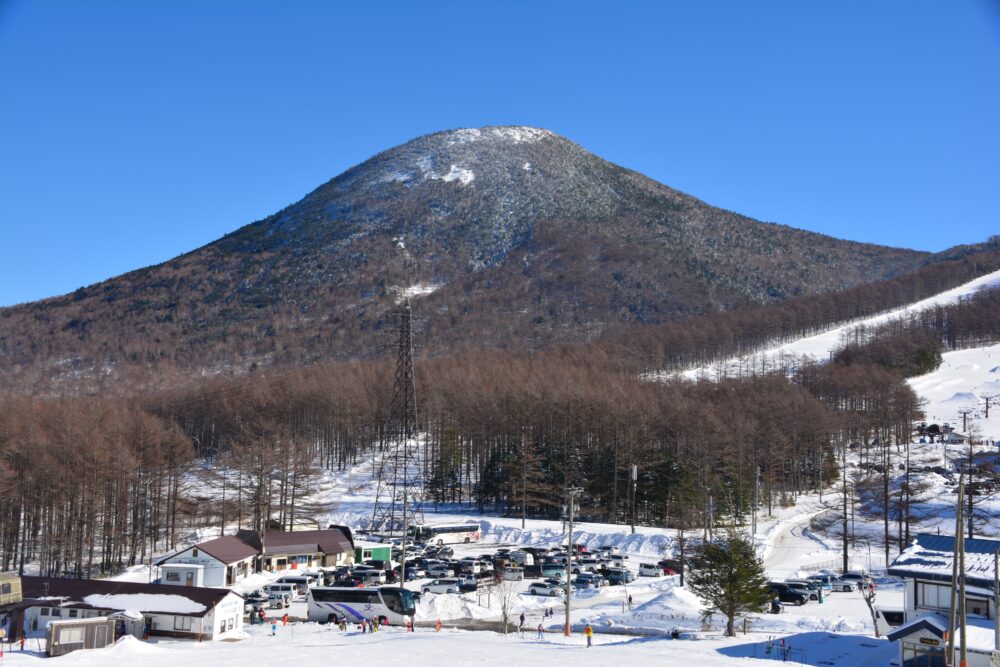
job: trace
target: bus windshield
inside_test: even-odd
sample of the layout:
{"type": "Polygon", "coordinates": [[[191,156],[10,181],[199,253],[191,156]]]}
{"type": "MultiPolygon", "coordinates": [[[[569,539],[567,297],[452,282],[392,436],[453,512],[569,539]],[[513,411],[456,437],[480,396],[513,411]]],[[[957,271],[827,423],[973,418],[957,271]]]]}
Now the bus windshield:
{"type": "Polygon", "coordinates": [[[382,588],[380,591],[387,607],[397,613],[407,616],[411,616],[415,614],[415,605],[412,592],[406,589],[392,588],[382,588]]]}

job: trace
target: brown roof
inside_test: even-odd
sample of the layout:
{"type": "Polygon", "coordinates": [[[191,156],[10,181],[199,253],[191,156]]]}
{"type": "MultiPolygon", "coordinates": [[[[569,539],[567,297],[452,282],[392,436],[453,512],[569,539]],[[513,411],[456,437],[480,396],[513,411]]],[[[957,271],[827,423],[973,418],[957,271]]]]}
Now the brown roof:
{"type": "MultiPolygon", "coordinates": [[[[264,554],[300,554],[321,552],[327,554],[351,552],[354,544],[345,532],[336,528],[302,531],[267,531],[263,536],[264,554]]],[[[260,539],[258,535],[250,531],[239,531],[240,539],[253,544],[260,539]]]]}
{"type": "Polygon", "coordinates": [[[162,565],[178,554],[192,548],[196,548],[208,554],[226,565],[259,555],[259,550],[235,536],[224,536],[189,547],[156,562],[156,566],[162,565]]]}
{"type": "Polygon", "coordinates": [[[65,598],[69,602],[77,603],[68,606],[83,608],[110,609],[105,607],[95,607],[81,602],[88,595],[168,595],[184,597],[205,607],[205,611],[192,613],[179,613],[170,610],[169,602],[164,602],[164,609],[156,609],[155,596],[150,600],[149,607],[137,610],[146,613],[164,613],[174,615],[201,617],[210,611],[232,591],[227,589],[149,584],[95,579],[76,579],[51,577],[21,576],[24,599],[65,598]]]}

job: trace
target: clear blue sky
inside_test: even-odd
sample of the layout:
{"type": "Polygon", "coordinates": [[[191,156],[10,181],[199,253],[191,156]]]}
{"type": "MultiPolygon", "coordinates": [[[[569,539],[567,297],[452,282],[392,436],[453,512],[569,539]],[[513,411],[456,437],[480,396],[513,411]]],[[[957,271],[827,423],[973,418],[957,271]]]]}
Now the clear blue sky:
{"type": "Polygon", "coordinates": [[[350,166],[388,147],[436,130],[492,124],[521,124],[551,128],[598,154],[719,206],[767,220],[852,239],[931,250],[983,240],[1000,229],[1000,5],[985,0],[778,2],[292,2],[133,0],[0,1],[0,306],[54,295],[184,253],[284,207],[350,166]]]}

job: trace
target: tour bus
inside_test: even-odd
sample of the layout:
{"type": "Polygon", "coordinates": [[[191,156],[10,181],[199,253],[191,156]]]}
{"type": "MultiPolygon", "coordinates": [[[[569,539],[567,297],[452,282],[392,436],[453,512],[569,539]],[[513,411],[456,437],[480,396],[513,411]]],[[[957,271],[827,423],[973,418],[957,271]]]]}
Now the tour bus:
{"type": "Polygon", "coordinates": [[[440,545],[451,543],[464,543],[477,542],[481,539],[479,522],[465,522],[463,523],[454,523],[411,526],[408,532],[409,536],[418,541],[440,545]]]}
{"type": "Polygon", "coordinates": [[[391,625],[406,625],[415,613],[415,605],[412,591],[396,587],[362,588],[334,587],[314,587],[309,590],[306,597],[308,621],[325,622],[332,620],[334,614],[338,620],[346,617],[347,622],[356,622],[373,619],[381,624],[383,618],[391,625]]]}

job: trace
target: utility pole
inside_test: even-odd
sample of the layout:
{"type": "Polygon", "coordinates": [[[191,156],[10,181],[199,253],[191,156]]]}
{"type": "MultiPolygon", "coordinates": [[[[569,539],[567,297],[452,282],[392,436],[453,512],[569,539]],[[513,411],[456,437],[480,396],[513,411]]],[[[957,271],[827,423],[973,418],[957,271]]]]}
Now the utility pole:
{"type": "Polygon", "coordinates": [[[947,655],[947,665],[955,665],[955,645],[957,606],[957,592],[959,584],[959,541],[963,540],[962,531],[963,496],[964,494],[963,477],[960,475],[956,508],[955,541],[953,552],[953,568],[951,586],[947,655]]]}
{"type": "Polygon", "coordinates": [[[1000,653],[1000,619],[997,619],[997,611],[1000,610],[1000,548],[994,551],[994,650],[1000,653]]]}
{"type": "Polygon", "coordinates": [[[968,667],[967,654],[967,607],[965,557],[965,540],[958,534],[960,559],[959,566],[960,600],[960,611],[961,633],[960,638],[961,646],[959,667],[968,667]]]}
{"type": "Polygon", "coordinates": [[[843,498],[842,537],[843,541],[842,568],[843,574],[848,571],[849,550],[848,531],[848,494],[847,471],[847,464],[846,460],[847,444],[845,439],[842,444],[842,470],[843,498]]]}
{"type": "Polygon", "coordinates": [[[636,499],[637,477],[637,465],[633,463],[631,470],[631,479],[632,483],[631,487],[631,533],[635,534],[636,512],[636,499]]]}
{"type": "Polygon", "coordinates": [[[967,434],[968,430],[968,416],[974,412],[973,408],[966,407],[958,410],[958,414],[962,415],[963,423],[963,427],[962,432],[967,434]]]}
{"type": "Polygon", "coordinates": [[[564,635],[568,638],[571,634],[571,622],[570,618],[571,606],[571,586],[572,572],[575,549],[573,542],[573,527],[576,498],[582,493],[583,489],[578,487],[571,487],[567,489],[568,513],[568,538],[566,579],[565,592],[565,616],[564,635]]]}

